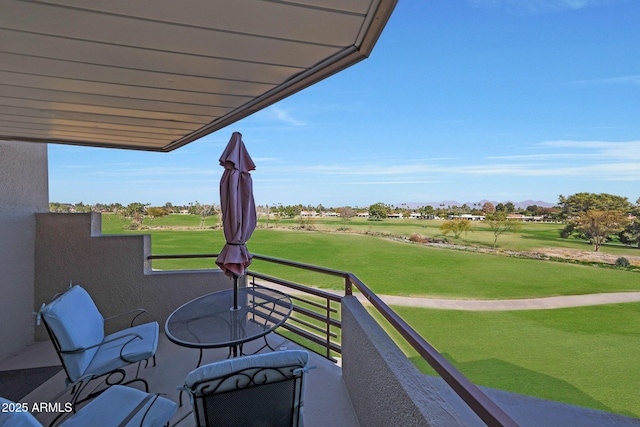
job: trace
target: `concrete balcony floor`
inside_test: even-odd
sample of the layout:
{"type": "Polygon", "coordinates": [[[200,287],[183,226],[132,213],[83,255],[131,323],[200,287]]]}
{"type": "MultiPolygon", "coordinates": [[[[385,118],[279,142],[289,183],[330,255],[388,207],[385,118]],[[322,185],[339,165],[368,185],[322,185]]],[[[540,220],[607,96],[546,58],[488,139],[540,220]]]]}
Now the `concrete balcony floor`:
{"type": "MultiPolygon", "coordinates": [[[[322,426],[359,426],[354,410],[342,379],[341,367],[310,351],[310,366],[317,366],[308,373],[305,394],[304,422],[307,427],[322,426]]],[[[174,344],[161,334],[156,358],[158,366],[141,367],[139,376],[148,381],[151,392],[159,392],[177,403],[179,399],[179,392],[176,388],[184,383],[185,376],[196,367],[199,354],[197,349],[184,348],[174,344]]],[[[0,371],[61,365],[52,345],[48,340],[32,344],[19,353],[0,362],[0,371]]],[[[65,373],[60,371],[20,401],[29,404],[52,401],[65,387],[65,373]]],[[[189,427],[195,424],[188,397],[183,394],[183,406],[179,408],[171,423],[171,427],[179,422],[178,427],[189,427]]],[[[228,354],[227,349],[210,349],[204,351],[202,365],[226,358],[228,354]]],[[[268,337],[270,345],[277,349],[285,348],[290,349],[301,348],[275,333],[268,337]]],[[[39,413],[34,415],[44,425],[48,425],[56,414],[39,413]]],[[[262,339],[245,345],[245,352],[249,353],[263,345],[262,339]]],[[[126,368],[128,378],[134,378],[136,365],[126,368]]],[[[55,401],[66,403],[69,399],[69,394],[66,393],[55,401]]]]}
{"type": "MultiPolygon", "coordinates": [[[[545,426],[550,427],[578,426],[583,427],[640,427],[640,420],[623,416],[482,387],[486,394],[513,417],[520,426],[533,427],[545,426]]],[[[360,425],[357,418],[343,380],[341,367],[310,351],[310,366],[316,366],[307,375],[304,419],[306,427],[327,426],[355,427],[360,425]]],[[[157,392],[178,403],[180,393],[176,388],[182,385],[187,374],[196,367],[199,354],[198,350],[180,347],[172,343],[161,333],[157,354],[157,366],[141,367],[139,376],[148,381],[151,392],[157,392]]],[[[17,354],[0,361],[0,371],[7,371],[61,365],[50,341],[42,341],[30,345],[17,354]]],[[[425,388],[435,389],[438,396],[445,399],[456,413],[458,421],[445,425],[479,427],[484,425],[441,379],[423,376],[425,388]]],[[[60,371],[19,401],[30,404],[54,401],[63,403],[69,401],[69,392],[56,398],[65,387],[65,371],[60,371]]],[[[188,398],[183,394],[183,404],[171,421],[171,426],[189,427],[195,424],[188,398]]],[[[271,334],[268,338],[270,345],[277,349],[299,349],[297,345],[276,334],[271,334]]],[[[226,349],[204,350],[203,364],[225,359],[229,353],[226,349]]],[[[33,415],[44,425],[48,425],[57,414],[41,413],[33,415]]],[[[264,344],[259,340],[244,346],[248,354],[264,344]]],[[[126,368],[128,379],[134,377],[137,364],[126,368]]],[[[415,425],[426,425],[424,420],[416,420],[415,425]]]]}

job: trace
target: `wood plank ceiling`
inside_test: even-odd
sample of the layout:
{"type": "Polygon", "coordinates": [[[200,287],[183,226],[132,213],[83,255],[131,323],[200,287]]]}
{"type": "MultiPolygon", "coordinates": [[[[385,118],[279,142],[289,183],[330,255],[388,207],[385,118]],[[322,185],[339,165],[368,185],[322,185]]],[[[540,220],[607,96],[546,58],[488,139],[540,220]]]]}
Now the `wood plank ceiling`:
{"type": "Polygon", "coordinates": [[[0,0],[0,139],[163,151],[170,151],[237,121],[367,57],[390,16],[397,0],[94,0],[0,0]]]}

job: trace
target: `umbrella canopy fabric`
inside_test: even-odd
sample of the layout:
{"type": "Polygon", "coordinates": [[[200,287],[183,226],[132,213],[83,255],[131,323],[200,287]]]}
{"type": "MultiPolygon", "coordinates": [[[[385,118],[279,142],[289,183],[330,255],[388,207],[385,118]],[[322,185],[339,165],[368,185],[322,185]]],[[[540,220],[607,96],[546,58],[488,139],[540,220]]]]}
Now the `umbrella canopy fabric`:
{"type": "Polygon", "coordinates": [[[242,135],[238,132],[234,132],[227,146],[219,160],[221,165],[225,169],[220,182],[220,197],[224,232],[226,243],[215,261],[228,277],[236,277],[244,275],[246,269],[251,263],[251,256],[246,247],[246,243],[251,236],[256,226],[256,210],[254,201],[252,179],[249,171],[255,170],[255,166],[242,140],[242,135]]]}

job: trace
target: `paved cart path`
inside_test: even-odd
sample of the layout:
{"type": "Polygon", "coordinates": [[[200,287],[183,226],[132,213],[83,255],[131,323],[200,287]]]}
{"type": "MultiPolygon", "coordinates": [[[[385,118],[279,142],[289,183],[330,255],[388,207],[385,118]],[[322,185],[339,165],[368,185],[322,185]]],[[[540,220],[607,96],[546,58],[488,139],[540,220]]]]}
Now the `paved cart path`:
{"type": "MultiPolygon", "coordinates": [[[[598,305],[619,303],[640,302],[640,292],[618,292],[614,293],[605,293],[581,295],[544,297],[540,298],[491,300],[447,299],[382,295],[378,295],[386,304],[394,306],[419,307],[426,308],[475,311],[503,311],[549,309],[598,305]]],[[[264,286],[278,289],[285,293],[294,294],[297,292],[290,288],[282,287],[267,283],[260,283],[264,286]]],[[[369,303],[361,294],[355,293],[363,303],[369,303]]],[[[323,289],[324,291],[333,293],[337,295],[344,295],[339,292],[323,289]]]]}
{"type": "Polygon", "coordinates": [[[607,293],[569,296],[560,296],[525,299],[491,300],[470,300],[403,297],[399,296],[380,295],[381,299],[389,305],[430,308],[476,311],[498,311],[521,310],[549,309],[598,305],[618,303],[640,302],[640,292],[620,292],[618,293],[607,293]]]}

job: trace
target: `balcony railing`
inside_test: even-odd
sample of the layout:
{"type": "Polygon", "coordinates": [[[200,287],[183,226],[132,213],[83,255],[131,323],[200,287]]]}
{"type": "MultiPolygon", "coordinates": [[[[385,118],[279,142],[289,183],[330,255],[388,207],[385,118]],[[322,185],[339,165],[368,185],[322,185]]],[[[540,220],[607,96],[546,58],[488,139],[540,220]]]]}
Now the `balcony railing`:
{"type": "MultiPolygon", "coordinates": [[[[352,295],[354,286],[388,322],[447,383],[478,416],[489,426],[517,426],[518,424],[473,383],[469,380],[360,280],[352,273],[275,258],[253,254],[254,259],[318,273],[340,277],[344,280],[344,295],[352,295]]],[[[291,297],[294,302],[294,314],[283,327],[288,331],[322,348],[325,357],[336,362],[334,354],[341,354],[340,336],[339,331],[341,327],[337,305],[341,301],[341,296],[317,289],[255,272],[250,271],[246,274],[250,279],[249,284],[256,284],[256,280],[273,284],[294,290],[291,297]]],[[[218,254],[191,254],[187,255],[149,255],[148,260],[167,259],[215,258],[218,254]]]]}
{"type": "Polygon", "coordinates": [[[293,302],[293,313],[285,324],[281,327],[301,338],[303,342],[293,339],[306,347],[319,346],[317,352],[333,362],[338,362],[333,354],[341,354],[340,338],[339,331],[341,327],[339,316],[339,306],[341,297],[324,291],[255,272],[250,271],[246,273],[250,280],[250,285],[257,285],[259,280],[261,285],[265,282],[292,289],[289,294],[293,302]]]}

